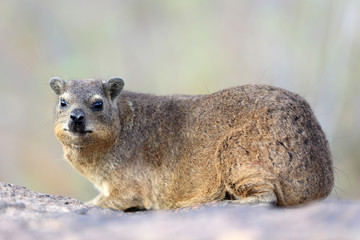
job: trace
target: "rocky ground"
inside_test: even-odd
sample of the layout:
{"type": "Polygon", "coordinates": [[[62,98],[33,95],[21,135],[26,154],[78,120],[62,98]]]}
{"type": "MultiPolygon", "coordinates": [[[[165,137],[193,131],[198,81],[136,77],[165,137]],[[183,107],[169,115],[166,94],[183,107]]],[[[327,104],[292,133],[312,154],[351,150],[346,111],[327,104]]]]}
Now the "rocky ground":
{"type": "Polygon", "coordinates": [[[323,201],[296,208],[283,208],[260,206],[224,206],[220,204],[214,204],[170,211],[155,211],[128,213],[88,206],[77,200],[65,197],[39,193],[31,191],[23,187],[0,182],[0,239],[19,239],[23,240],[32,239],[360,239],[360,203],[348,201],[323,201]]]}

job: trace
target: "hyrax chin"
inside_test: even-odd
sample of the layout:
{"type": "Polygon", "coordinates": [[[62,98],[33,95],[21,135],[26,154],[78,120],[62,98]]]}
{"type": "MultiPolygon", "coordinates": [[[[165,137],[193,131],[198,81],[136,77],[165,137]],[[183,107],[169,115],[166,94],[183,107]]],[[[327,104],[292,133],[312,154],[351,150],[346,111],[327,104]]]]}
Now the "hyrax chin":
{"type": "Polygon", "coordinates": [[[62,144],[65,157],[75,169],[95,184],[101,193],[91,203],[103,207],[121,210],[148,209],[169,209],[222,200],[240,204],[270,203],[282,206],[298,205],[313,200],[325,198],[332,189],[334,182],[332,160],[328,142],[308,103],[300,96],[282,89],[263,85],[247,85],[223,90],[209,95],[187,96],[180,95],[168,96],[157,96],[123,91],[124,81],[119,78],[112,78],[108,81],[94,80],[81,80],[65,81],[56,77],[50,80],[50,86],[58,96],[55,113],[55,134],[62,144]]]}

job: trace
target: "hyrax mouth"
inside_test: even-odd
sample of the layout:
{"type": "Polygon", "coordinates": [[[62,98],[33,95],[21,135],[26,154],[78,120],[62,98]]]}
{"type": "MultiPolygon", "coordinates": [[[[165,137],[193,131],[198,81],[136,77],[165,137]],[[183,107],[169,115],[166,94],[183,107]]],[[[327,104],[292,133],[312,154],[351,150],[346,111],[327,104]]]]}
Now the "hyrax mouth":
{"type": "Polygon", "coordinates": [[[80,135],[85,135],[89,134],[93,132],[92,130],[78,129],[64,128],[64,131],[67,132],[71,133],[72,134],[82,136],[80,135]]]}

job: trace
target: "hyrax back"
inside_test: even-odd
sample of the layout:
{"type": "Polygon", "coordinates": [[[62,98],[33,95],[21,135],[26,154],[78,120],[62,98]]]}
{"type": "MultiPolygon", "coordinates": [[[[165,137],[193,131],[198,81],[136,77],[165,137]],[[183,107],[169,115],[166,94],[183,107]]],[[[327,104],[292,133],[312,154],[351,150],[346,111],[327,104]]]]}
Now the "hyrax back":
{"type": "Polygon", "coordinates": [[[325,198],[330,192],[333,186],[333,173],[332,160],[327,140],[320,126],[306,101],[298,95],[278,88],[262,85],[249,85],[227,89],[213,94],[194,96],[156,96],[122,91],[124,83],[120,78],[113,78],[105,82],[98,80],[76,80],[67,82],[59,78],[53,78],[50,82],[51,87],[59,97],[55,112],[55,134],[63,146],[65,158],[82,174],[95,184],[101,193],[92,203],[105,207],[122,210],[141,209],[165,209],[181,207],[212,201],[225,200],[237,203],[271,203],[285,206],[301,204],[313,200],[325,198]]]}

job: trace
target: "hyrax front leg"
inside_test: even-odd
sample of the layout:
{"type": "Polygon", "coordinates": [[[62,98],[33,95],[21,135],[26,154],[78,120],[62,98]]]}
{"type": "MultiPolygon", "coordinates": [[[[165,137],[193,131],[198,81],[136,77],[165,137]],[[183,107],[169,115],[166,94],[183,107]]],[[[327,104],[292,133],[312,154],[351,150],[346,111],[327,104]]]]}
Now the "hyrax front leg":
{"type": "Polygon", "coordinates": [[[276,205],[278,202],[278,186],[276,177],[269,166],[268,155],[266,148],[266,141],[262,140],[258,141],[255,134],[249,130],[248,126],[244,126],[246,128],[235,131],[228,135],[218,147],[217,156],[220,161],[223,176],[223,180],[228,194],[228,204],[267,204],[276,205]],[[250,135],[252,139],[248,139],[250,135]]]}
{"type": "Polygon", "coordinates": [[[96,205],[100,207],[113,209],[116,210],[120,210],[124,211],[125,209],[122,204],[118,201],[114,199],[107,197],[108,198],[103,198],[102,200],[97,202],[96,205]]]}
{"type": "Polygon", "coordinates": [[[117,189],[114,189],[109,195],[109,196],[102,195],[102,197],[100,197],[96,203],[96,205],[100,207],[123,211],[127,212],[131,211],[146,210],[146,209],[143,205],[139,198],[134,195],[121,195],[117,189]]]}
{"type": "Polygon", "coordinates": [[[91,205],[96,205],[101,202],[107,197],[105,196],[101,193],[93,199],[89,201],[86,202],[86,204],[91,205]]]}

